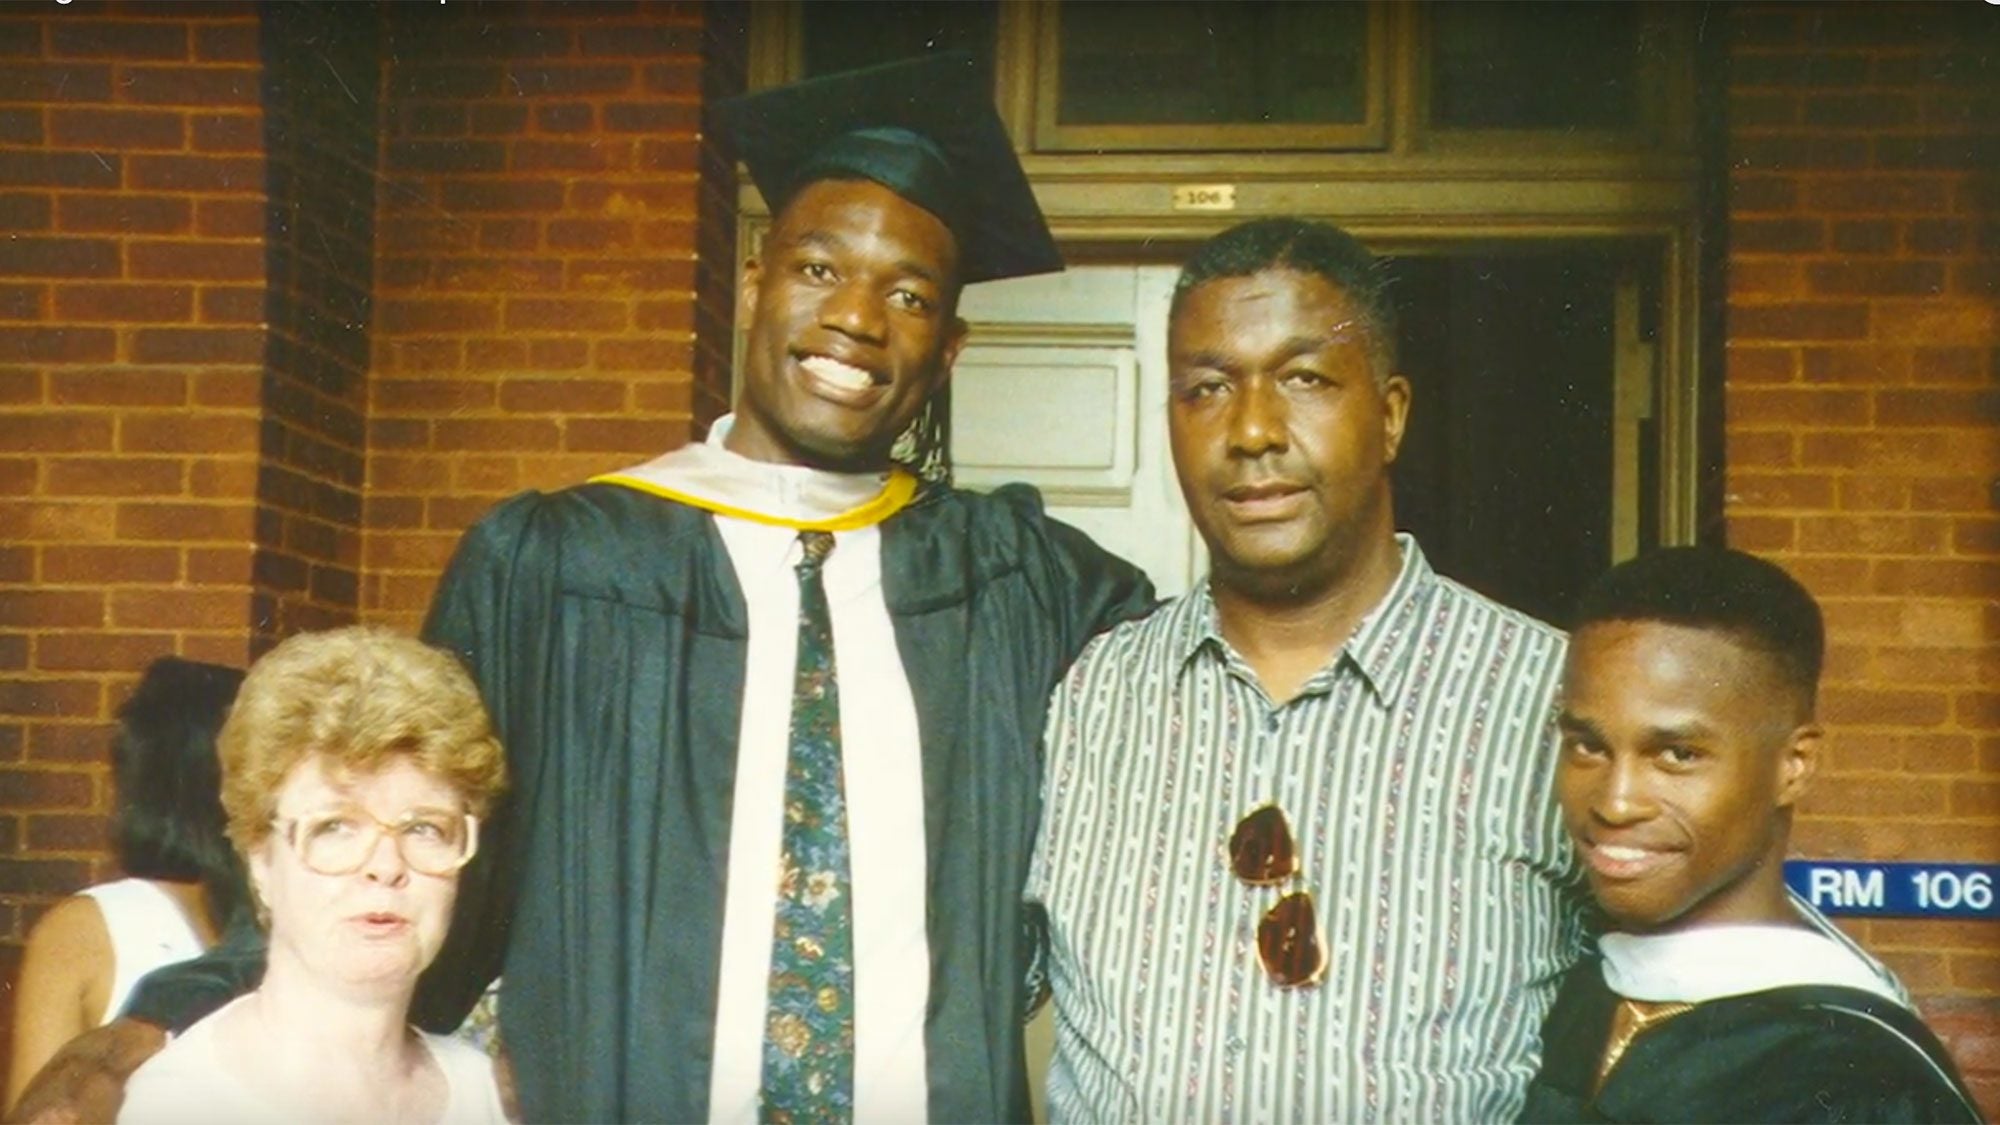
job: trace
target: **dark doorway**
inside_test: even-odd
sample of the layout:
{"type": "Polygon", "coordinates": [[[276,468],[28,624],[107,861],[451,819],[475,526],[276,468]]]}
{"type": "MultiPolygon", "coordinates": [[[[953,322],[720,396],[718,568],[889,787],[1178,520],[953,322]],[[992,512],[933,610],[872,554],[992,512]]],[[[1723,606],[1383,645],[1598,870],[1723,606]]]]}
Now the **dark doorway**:
{"type": "Polygon", "coordinates": [[[1616,357],[1615,293],[1630,254],[1604,247],[1529,254],[1407,257],[1389,263],[1400,320],[1400,367],[1414,387],[1412,419],[1395,474],[1398,523],[1416,535],[1437,570],[1544,620],[1566,625],[1577,595],[1612,562],[1614,388],[1616,357]]]}

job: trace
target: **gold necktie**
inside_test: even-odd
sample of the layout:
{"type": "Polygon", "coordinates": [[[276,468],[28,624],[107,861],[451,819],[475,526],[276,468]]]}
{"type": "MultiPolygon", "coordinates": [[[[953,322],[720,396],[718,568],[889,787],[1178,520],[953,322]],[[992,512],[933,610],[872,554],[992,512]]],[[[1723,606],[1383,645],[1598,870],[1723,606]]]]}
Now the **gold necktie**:
{"type": "Polygon", "coordinates": [[[1608,1075],[1636,1038],[1649,1028],[1692,1009],[1692,1004],[1680,1002],[1649,1002],[1621,999],[1614,1013],[1606,1047],[1598,1069],[1594,1092],[1601,1090],[1608,1075]]]}

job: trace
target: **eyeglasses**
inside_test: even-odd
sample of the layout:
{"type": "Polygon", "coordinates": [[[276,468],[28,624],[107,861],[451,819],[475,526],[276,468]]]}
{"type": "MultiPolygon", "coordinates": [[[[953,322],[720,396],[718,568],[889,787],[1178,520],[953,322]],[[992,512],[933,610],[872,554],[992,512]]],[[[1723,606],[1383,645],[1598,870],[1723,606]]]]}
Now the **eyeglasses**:
{"type": "MultiPolygon", "coordinates": [[[[1258,950],[1261,963],[1274,982],[1284,988],[1317,985],[1328,967],[1323,938],[1310,890],[1300,890],[1283,895],[1264,915],[1258,927],[1258,950]]],[[[1299,873],[1297,846],[1284,812],[1273,803],[1252,809],[1240,820],[1229,841],[1231,871],[1246,884],[1259,887],[1284,885],[1299,873]]]]}
{"type": "Polygon", "coordinates": [[[416,809],[388,823],[359,808],[343,808],[273,821],[310,871],[335,877],[360,870],[374,852],[383,834],[388,834],[406,866],[422,874],[445,877],[464,867],[477,852],[478,820],[473,814],[433,809],[416,809]]]}

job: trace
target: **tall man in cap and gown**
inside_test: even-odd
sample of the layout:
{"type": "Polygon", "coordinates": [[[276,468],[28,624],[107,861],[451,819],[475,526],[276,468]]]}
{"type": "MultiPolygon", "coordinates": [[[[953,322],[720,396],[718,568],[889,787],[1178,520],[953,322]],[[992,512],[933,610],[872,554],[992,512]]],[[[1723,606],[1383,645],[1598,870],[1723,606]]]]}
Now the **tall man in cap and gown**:
{"type": "MultiPolygon", "coordinates": [[[[1030,488],[977,495],[922,483],[890,463],[891,444],[945,380],[966,333],[955,312],[961,284],[1059,270],[1062,264],[1002,127],[966,55],[940,55],[752,94],[717,107],[775,217],[760,258],[746,268],[738,306],[748,332],[735,411],[701,443],[571,489],[508,499],[468,530],[435,596],[425,635],[468,661],[509,753],[518,789],[464,887],[448,944],[417,997],[420,1023],[455,1026],[495,974],[504,974],[500,1025],[527,1120],[1026,1120],[1030,1107],[1021,1032],[1034,944],[1019,901],[1039,812],[1038,744],[1048,691],[1093,633],[1152,605],[1144,576],[1045,514],[1030,488]]],[[[143,994],[131,1012],[166,1027],[191,1023],[233,974],[210,964],[143,994]]]]}

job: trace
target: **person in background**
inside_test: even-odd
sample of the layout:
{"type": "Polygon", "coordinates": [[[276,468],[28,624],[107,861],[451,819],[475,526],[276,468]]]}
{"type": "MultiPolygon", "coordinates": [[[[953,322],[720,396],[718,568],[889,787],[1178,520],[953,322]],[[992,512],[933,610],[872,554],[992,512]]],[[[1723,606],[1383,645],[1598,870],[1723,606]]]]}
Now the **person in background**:
{"type": "Polygon", "coordinates": [[[119,1121],[493,1123],[506,1120],[491,1060],[468,1043],[415,1031],[406,1017],[419,974],[437,954],[448,928],[460,871],[478,850],[479,824],[506,783],[505,759],[470,677],[452,656],[408,637],[368,627],[293,636],[254,664],[219,740],[229,835],[245,863],[268,941],[268,964],[259,987],[191,1026],[132,1076],[119,1121]]]}
{"type": "Polygon", "coordinates": [[[1657,551],[1614,567],[1583,596],[1563,681],[1556,794],[1593,892],[1612,926],[1594,954],[1570,971],[1542,1030],[1544,1057],[1521,1116],[1524,1121],[1956,1122],[1980,1119],[1942,1046],[1873,965],[1818,928],[1786,890],[1782,869],[1794,809],[1813,779],[1823,735],[1814,711],[1824,645],[1821,615],[1811,596],[1779,567],[1735,550],[1693,547],[1657,551]]]}
{"type": "Polygon", "coordinates": [[[225,834],[215,739],[244,674],[238,669],[166,656],[150,664],[120,711],[111,759],[116,804],[110,832],[112,853],[125,878],[87,888],[53,905],[36,923],[26,943],[16,994],[7,1104],[12,1105],[29,1080],[64,1043],[118,1015],[137,980],[157,967],[197,956],[212,946],[243,899],[242,872],[225,834]]]}

